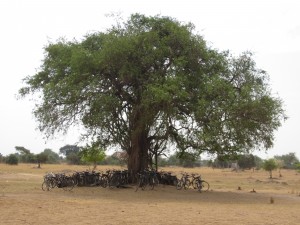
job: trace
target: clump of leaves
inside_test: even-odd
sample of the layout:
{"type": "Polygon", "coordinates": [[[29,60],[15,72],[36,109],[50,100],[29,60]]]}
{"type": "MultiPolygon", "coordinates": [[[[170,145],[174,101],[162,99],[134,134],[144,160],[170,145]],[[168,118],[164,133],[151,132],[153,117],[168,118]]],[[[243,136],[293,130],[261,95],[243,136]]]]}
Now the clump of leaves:
{"type": "Polygon", "coordinates": [[[15,154],[11,154],[7,157],[6,162],[7,164],[12,165],[18,165],[18,160],[19,162],[17,155],[15,154]]]}
{"type": "Polygon", "coordinates": [[[269,160],[265,160],[263,164],[263,169],[264,169],[269,172],[270,176],[270,179],[274,178],[272,176],[272,171],[276,169],[278,166],[278,165],[275,159],[267,159],[269,160]]]}
{"type": "Polygon", "coordinates": [[[102,161],[104,160],[106,155],[105,154],[105,150],[95,143],[94,143],[90,146],[91,145],[86,145],[86,147],[83,147],[81,153],[80,151],[81,159],[82,161],[86,163],[92,163],[93,165],[93,170],[95,170],[97,166],[97,163],[102,161]]]}

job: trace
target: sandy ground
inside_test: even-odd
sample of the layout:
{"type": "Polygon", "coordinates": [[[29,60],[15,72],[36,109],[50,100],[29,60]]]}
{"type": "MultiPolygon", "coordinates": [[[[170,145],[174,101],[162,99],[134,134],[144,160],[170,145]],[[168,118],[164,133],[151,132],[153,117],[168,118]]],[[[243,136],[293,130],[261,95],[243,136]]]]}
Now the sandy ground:
{"type": "MultiPolygon", "coordinates": [[[[103,224],[107,225],[120,224],[124,225],[145,224],[168,224],[172,225],[195,224],[281,224],[300,224],[300,176],[294,171],[283,171],[283,177],[272,180],[267,179],[268,174],[263,171],[255,172],[248,171],[235,173],[227,170],[197,169],[192,169],[187,172],[199,172],[211,185],[211,191],[200,193],[192,189],[179,191],[169,186],[159,186],[154,191],[148,190],[135,192],[133,187],[118,189],[104,189],[100,187],[76,187],[71,192],[56,188],[50,191],[42,191],[41,186],[43,176],[46,170],[57,171],[62,170],[62,166],[45,165],[43,170],[35,169],[27,165],[21,165],[14,167],[0,164],[0,224],[103,224]],[[275,200],[273,204],[269,203],[271,198],[275,200]],[[255,188],[255,193],[249,192],[255,188]],[[236,189],[241,186],[241,190],[236,189]]],[[[168,169],[179,174],[182,168],[172,168],[168,169]]],[[[78,167],[70,170],[80,170],[78,167]]]]}

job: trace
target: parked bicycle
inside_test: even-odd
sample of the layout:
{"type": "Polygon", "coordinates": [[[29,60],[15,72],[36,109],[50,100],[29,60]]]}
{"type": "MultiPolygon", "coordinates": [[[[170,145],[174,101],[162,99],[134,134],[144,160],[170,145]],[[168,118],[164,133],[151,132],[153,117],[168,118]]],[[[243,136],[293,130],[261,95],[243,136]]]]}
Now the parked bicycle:
{"type": "Polygon", "coordinates": [[[148,185],[149,187],[149,189],[153,190],[155,186],[157,186],[159,183],[159,181],[157,173],[155,170],[150,170],[146,169],[137,174],[137,180],[136,191],[140,188],[143,190],[145,190],[148,185]]]}
{"type": "Polygon", "coordinates": [[[195,179],[196,189],[200,192],[204,191],[208,191],[210,187],[209,183],[206,181],[201,179],[201,176],[197,176],[195,179]]]}
{"type": "Polygon", "coordinates": [[[169,185],[176,186],[178,182],[178,179],[176,175],[172,175],[172,173],[171,172],[167,172],[161,171],[162,172],[158,172],[157,175],[158,179],[160,184],[167,185],[169,185]]]}
{"type": "Polygon", "coordinates": [[[75,184],[72,176],[68,176],[63,173],[61,173],[55,174],[51,172],[52,173],[48,173],[44,176],[44,180],[42,184],[42,190],[45,191],[49,191],[54,188],[56,187],[61,188],[64,190],[68,191],[72,190],[75,184]]]}
{"type": "Polygon", "coordinates": [[[179,179],[177,184],[176,187],[177,190],[181,190],[183,187],[185,190],[189,188],[190,184],[189,175],[186,173],[182,173],[182,177],[179,179]]]}
{"type": "Polygon", "coordinates": [[[123,186],[128,184],[128,170],[117,170],[112,172],[111,171],[111,176],[108,176],[109,178],[108,184],[110,188],[119,187],[123,186]]]}

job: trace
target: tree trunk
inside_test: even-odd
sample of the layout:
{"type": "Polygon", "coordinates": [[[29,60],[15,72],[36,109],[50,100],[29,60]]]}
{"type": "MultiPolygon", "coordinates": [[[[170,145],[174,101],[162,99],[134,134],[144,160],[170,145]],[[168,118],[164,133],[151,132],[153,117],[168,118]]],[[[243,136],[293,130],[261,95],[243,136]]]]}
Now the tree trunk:
{"type": "Polygon", "coordinates": [[[132,136],[131,144],[132,142],[131,148],[128,152],[128,170],[132,177],[133,181],[134,182],[135,182],[136,174],[144,169],[148,167],[148,151],[147,136],[145,131],[142,131],[132,136]]]}
{"type": "Polygon", "coordinates": [[[158,155],[156,150],[155,155],[155,170],[158,171],[158,155]]]}
{"type": "Polygon", "coordinates": [[[97,166],[97,162],[93,162],[93,171],[96,170],[97,166]]]}

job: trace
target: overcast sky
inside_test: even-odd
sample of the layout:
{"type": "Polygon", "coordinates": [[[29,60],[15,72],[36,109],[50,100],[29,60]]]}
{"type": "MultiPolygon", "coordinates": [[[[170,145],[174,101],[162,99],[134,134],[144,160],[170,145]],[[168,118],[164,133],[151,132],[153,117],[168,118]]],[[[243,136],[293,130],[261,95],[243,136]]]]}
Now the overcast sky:
{"type": "Polygon", "coordinates": [[[131,13],[139,13],[147,15],[156,15],[169,16],[183,22],[190,22],[194,24],[198,33],[202,35],[211,46],[220,50],[228,50],[237,55],[248,50],[253,52],[258,67],[267,71],[270,77],[270,82],[273,93],[282,99],[289,118],[275,134],[276,139],[273,148],[266,152],[254,153],[265,158],[295,152],[300,159],[300,148],[298,143],[300,119],[300,77],[300,2],[296,0],[188,0],[181,1],[157,0],[146,1],[138,0],[111,0],[107,1],[91,0],[0,0],[0,27],[1,31],[0,40],[0,71],[2,80],[0,84],[0,153],[6,155],[15,152],[15,146],[23,146],[36,154],[48,148],[58,152],[59,148],[67,144],[75,144],[79,135],[79,130],[74,129],[68,136],[59,135],[51,140],[46,140],[40,132],[36,130],[38,125],[32,114],[34,103],[28,100],[17,100],[16,95],[24,77],[34,74],[38,69],[43,58],[43,47],[50,41],[55,41],[60,37],[64,37],[70,40],[74,38],[79,39],[87,33],[98,31],[102,31],[114,24],[114,20],[106,15],[113,13],[120,13],[126,20],[131,13]]]}

